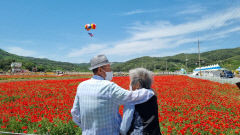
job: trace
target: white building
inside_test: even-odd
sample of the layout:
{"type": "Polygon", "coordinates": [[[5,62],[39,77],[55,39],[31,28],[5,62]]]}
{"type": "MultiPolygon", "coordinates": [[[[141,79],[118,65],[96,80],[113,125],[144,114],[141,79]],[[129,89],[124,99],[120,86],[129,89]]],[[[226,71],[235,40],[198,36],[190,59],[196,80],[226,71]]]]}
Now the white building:
{"type": "Polygon", "coordinates": [[[193,75],[200,75],[200,71],[201,73],[201,75],[204,76],[220,76],[220,73],[223,68],[222,68],[217,64],[213,65],[211,65],[203,67],[199,67],[193,70],[193,75]]]}
{"type": "Polygon", "coordinates": [[[22,72],[22,68],[21,70],[22,66],[22,63],[20,62],[12,62],[11,65],[11,69],[12,73],[22,72]]]}
{"type": "Polygon", "coordinates": [[[235,69],[240,72],[240,65],[239,68],[235,69]]]}

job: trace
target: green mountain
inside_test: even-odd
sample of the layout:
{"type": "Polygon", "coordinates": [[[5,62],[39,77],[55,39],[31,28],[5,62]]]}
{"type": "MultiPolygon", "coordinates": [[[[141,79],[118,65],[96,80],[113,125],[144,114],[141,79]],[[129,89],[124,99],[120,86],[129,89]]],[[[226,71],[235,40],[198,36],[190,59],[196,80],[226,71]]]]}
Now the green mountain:
{"type": "MultiPolygon", "coordinates": [[[[146,68],[152,71],[165,71],[166,69],[169,71],[174,71],[179,70],[182,68],[188,69],[186,70],[191,71],[198,66],[198,54],[194,53],[188,54],[182,53],[173,56],[159,57],[152,57],[146,56],[134,59],[124,62],[113,62],[112,67],[113,71],[117,72],[122,71],[128,71],[133,68],[142,67],[146,68]]],[[[89,63],[73,64],[73,63],[54,61],[46,59],[35,58],[31,57],[25,57],[12,54],[7,52],[0,49],[0,71],[6,71],[10,70],[10,66],[11,62],[22,62],[23,68],[31,71],[36,65],[38,71],[52,71],[56,70],[69,71],[77,71],[86,72],[88,71],[89,63]]],[[[234,70],[240,66],[240,47],[236,48],[228,49],[222,49],[205,52],[201,53],[201,65],[204,66],[215,64],[218,64],[222,67],[226,68],[230,70],[234,70]]]]}
{"type": "MultiPolygon", "coordinates": [[[[161,57],[151,57],[147,56],[130,60],[123,63],[119,63],[112,66],[114,71],[128,71],[133,68],[139,67],[143,67],[148,69],[152,71],[166,71],[166,67],[168,71],[174,71],[179,70],[182,68],[186,69],[189,71],[191,71],[197,67],[199,62],[198,54],[196,53],[186,54],[182,53],[173,56],[161,57]]],[[[206,66],[214,64],[218,64],[222,67],[226,68],[230,70],[234,70],[238,68],[240,65],[240,47],[236,48],[228,49],[222,49],[205,52],[200,54],[201,58],[201,66],[206,66]]]]}
{"type": "Polygon", "coordinates": [[[0,71],[8,71],[10,70],[10,66],[12,62],[22,62],[23,68],[32,71],[32,69],[36,66],[38,71],[52,71],[56,70],[69,71],[80,71],[84,72],[88,71],[89,64],[85,63],[80,64],[76,64],[65,62],[54,61],[43,58],[44,59],[39,58],[27,57],[20,56],[6,52],[6,51],[0,49],[0,71]]]}

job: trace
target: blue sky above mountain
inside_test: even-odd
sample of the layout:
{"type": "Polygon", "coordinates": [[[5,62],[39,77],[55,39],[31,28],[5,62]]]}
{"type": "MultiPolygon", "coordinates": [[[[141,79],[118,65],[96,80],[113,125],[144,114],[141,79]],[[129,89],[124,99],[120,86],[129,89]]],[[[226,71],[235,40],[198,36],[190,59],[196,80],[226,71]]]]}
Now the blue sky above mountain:
{"type": "Polygon", "coordinates": [[[144,56],[167,56],[182,53],[192,53],[197,52],[197,40],[200,39],[201,51],[207,51],[216,49],[240,47],[240,0],[214,0],[210,1],[204,0],[199,1],[179,0],[162,1],[156,0],[149,1],[145,0],[130,0],[112,1],[108,0],[96,1],[81,1],[73,0],[69,1],[63,0],[12,0],[10,1],[0,1],[0,48],[12,53],[24,56],[29,56],[77,63],[88,62],[91,57],[97,54],[105,54],[109,57],[110,61],[125,61],[134,58],[144,56]],[[83,26],[88,23],[96,23],[97,29],[90,31],[95,35],[92,39],[83,26]]]}

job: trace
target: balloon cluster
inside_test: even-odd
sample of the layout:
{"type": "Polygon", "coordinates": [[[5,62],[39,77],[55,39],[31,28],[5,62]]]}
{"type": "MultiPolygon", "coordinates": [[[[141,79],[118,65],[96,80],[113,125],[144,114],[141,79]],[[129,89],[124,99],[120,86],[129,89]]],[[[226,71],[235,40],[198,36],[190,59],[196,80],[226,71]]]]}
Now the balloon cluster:
{"type": "Polygon", "coordinates": [[[86,30],[88,31],[92,29],[96,29],[96,24],[86,24],[85,27],[86,30]]]}

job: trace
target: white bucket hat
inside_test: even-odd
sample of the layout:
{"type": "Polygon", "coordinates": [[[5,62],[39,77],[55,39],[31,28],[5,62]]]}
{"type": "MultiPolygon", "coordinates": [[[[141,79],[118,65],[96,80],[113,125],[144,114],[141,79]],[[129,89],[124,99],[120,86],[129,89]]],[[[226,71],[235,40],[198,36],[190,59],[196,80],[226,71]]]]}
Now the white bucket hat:
{"type": "Polygon", "coordinates": [[[100,67],[104,65],[111,64],[108,60],[106,56],[102,54],[100,55],[95,56],[90,60],[91,68],[90,66],[89,70],[92,70],[96,68],[100,67]]]}

